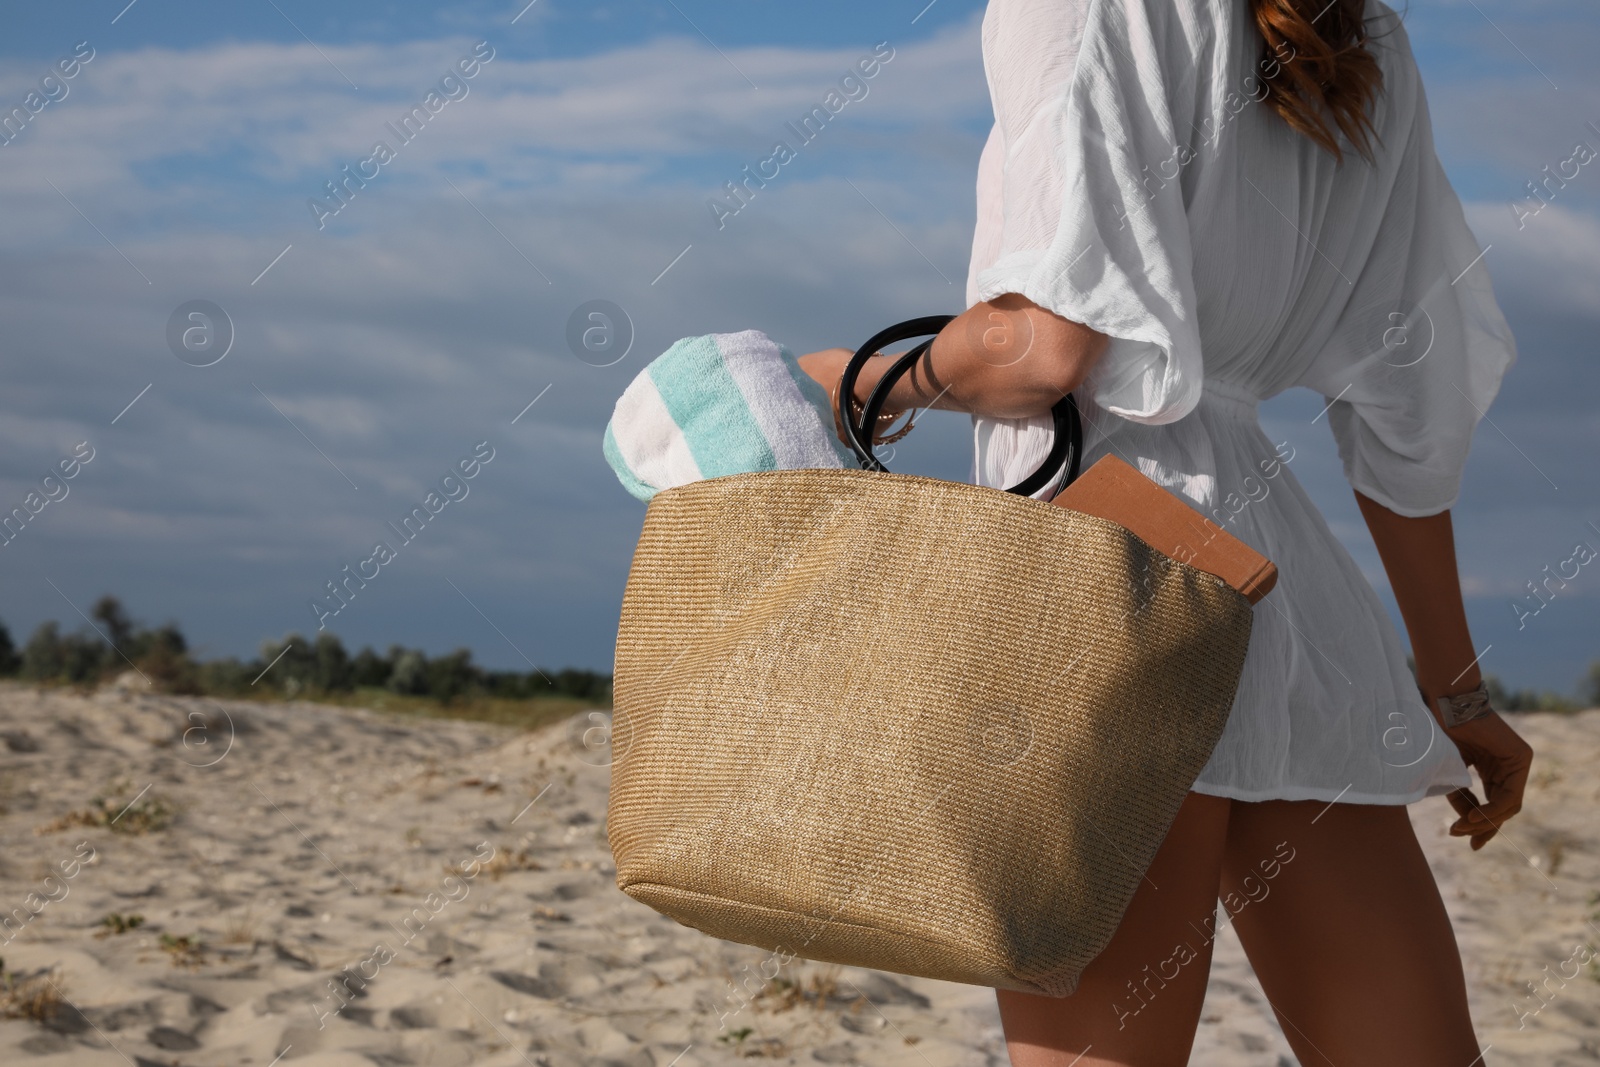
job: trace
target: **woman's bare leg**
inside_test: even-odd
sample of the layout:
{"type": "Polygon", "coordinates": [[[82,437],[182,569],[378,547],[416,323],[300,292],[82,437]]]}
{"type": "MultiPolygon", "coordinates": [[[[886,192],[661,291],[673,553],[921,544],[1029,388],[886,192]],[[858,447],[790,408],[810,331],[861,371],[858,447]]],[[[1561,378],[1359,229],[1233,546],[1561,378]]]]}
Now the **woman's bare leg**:
{"type": "Polygon", "coordinates": [[[1472,1067],[1481,1055],[1469,1014],[1460,955],[1442,900],[1403,806],[1271,801],[1233,804],[1222,876],[1223,897],[1250,962],[1297,1058],[1306,1067],[1472,1067]]]}
{"type": "Polygon", "coordinates": [[[1088,966],[1074,995],[1060,998],[996,990],[1012,1067],[1113,1067],[1120,1064],[1141,1067],[1180,1067],[1188,1061],[1206,989],[1211,957],[1211,937],[1231,800],[1190,792],[1108,948],[1088,966]]]}

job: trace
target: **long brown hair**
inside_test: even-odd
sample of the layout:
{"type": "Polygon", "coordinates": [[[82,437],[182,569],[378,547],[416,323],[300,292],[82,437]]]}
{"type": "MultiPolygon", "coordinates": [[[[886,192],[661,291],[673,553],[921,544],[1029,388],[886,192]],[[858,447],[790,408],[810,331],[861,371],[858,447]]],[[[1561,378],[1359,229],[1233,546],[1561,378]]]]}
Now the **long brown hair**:
{"type": "Polygon", "coordinates": [[[1365,159],[1372,161],[1371,138],[1377,136],[1367,108],[1382,87],[1382,71],[1366,47],[1370,35],[1362,16],[1366,0],[1249,0],[1254,20],[1265,43],[1261,68],[1266,95],[1258,96],[1290,126],[1333,154],[1342,163],[1343,155],[1337,135],[1340,131],[1365,159]]]}

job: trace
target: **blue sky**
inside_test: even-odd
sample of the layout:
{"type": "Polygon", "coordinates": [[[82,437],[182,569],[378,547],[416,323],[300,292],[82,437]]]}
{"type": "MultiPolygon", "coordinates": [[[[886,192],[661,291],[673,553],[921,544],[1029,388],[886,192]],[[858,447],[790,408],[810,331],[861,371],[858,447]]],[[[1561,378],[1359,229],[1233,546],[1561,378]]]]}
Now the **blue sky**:
{"type": "MultiPolygon", "coordinates": [[[[643,509],[617,486],[598,447],[611,404],[648,357],[683,335],[758,327],[798,350],[853,343],[895,318],[960,308],[973,218],[972,177],[990,116],[977,46],[978,3],[805,4],[696,2],[388,4],[126,0],[8,12],[0,39],[0,105],[14,107],[82,40],[95,56],[0,154],[0,345],[0,488],[7,510],[81,440],[97,450],[77,479],[0,553],[0,616],[20,639],[46,617],[68,621],[108,590],[149,621],[177,619],[204,654],[250,654],[263,637],[316,626],[306,603],[481,440],[496,450],[471,487],[332,623],[347,643],[471,649],[492,666],[609,666],[616,612],[643,509]],[[719,231],[705,203],[879,41],[896,55],[813,145],[719,231]],[[306,204],[482,41],[494,59],[322,229],[306,204]],[[564,341],[568,315],[594,298],[623,306],[637,332],[629,356],[603,368],[576,359],[564,341]],[[168,319],[194,299],[222,306],[234,326],[233,348],[212,367],[179,362],[167,346],[168,319]]],[[[1470,611],[1486,668],[1513,683],[1568,690],[1600,648],[1600,568],[1586,568],[1520,631],[1510,602],[1583,539],[1600,548],[1596,335],[1600,322],[1600,160],[1519,228],[1511,203],[1581,140],[1600,148],[1600,16],[1583,0],[1411,3],[1406,23],[1424,73],[1440,154],[1462,198],[1522,353],[1475,444],[1455,522],[1470,611]]],[[[1296,472],[1375,583],[1384,584],[1312,393],[1298,391],[1263,405],[1268,434],[1296,444],[1296,472]]],[[[939,415],[903,446],[898,469],[965,479],[969,454],[964,416],[939,415]]]]}

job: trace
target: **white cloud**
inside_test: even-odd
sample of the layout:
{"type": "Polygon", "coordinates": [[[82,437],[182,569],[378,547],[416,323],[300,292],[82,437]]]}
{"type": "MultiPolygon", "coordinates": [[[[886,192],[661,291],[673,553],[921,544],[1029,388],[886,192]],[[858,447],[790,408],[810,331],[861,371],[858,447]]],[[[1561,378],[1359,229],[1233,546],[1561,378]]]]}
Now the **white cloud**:
{"type": "MultiPolygon", "coordinates": [[[[185,203],[198,210],[243,199],[238,185],[267,183],[273,197],[289,196],[305,222],[311,221],[303,202],[385,141],[398,155],[373,181],[372,196],[386,184],[441,189],[438,173],[474,173],[499,187],[587,189],[598,179],[612,186],[636,181],[678,161],[712,155],[766,153],[787,122],[809,111],[873,47],[815,50],[752,48],[729,50],[730,57],[761,86],[755,91],[711,48],[679,37],[578,59],[521,61],[500,53],[463,84],[467,95],[444,105],[409,144],[390,129],[477,44],[466,36],[450,41],[344,47],[250,43],[186,50],[149,48],[125,53],[102,52],[82,70],[67,98],[48,107],[17,142],[0,148],[0,196],[28,207],[5,221],[9,241],[40,241],[78,218],[41,179],[47,177],[101,226],[114,233],[133,224],[122,212],[178,211],[163,223],[182,228],[185,203]],[[330,67],[322,52],[361,86],[357,93],[330,67]]],[[[979,119],[987,112],[973,23],[926,41],[901,46],[837,122],[891,128],[979,119]]],[[[0,82],[0,100],[26,90],[19,79],[0,82]]]]}
{"type": "MultiPolygon", "coordinates": [[[[1484,259],[1493,258],[1493,272],[1498,285],[1530,305],[1549,310],[1585,313],[1600,318],[1600,218],[1566,206],[1558,199],[1544,206],[1537,214],[1520,220],[1506,203],[1467,204],[1467,218],[1481,244],[1492,246],[1484,259]]],[[[1595,160],[1593,180],[1600,184],[1600,159],[1595,160]]]]}

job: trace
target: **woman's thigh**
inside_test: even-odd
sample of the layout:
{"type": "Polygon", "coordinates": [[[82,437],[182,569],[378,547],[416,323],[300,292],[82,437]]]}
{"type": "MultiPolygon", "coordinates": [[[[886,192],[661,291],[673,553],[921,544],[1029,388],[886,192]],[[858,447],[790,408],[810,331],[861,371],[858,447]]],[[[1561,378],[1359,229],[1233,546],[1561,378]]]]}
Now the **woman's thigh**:
{"type": "Polygon", "coordinates": [[[1359,1064],[1363,1067],[1469,1067],[1480,1054],[1469,1015],[1459,951],[1440,894],[1403,806],[1271,801],[1233,805],[1222,873],[1223,898],[1250,962],[1296,1056],[1306,1066],[1359,1064]]]}
{"type": "Polygon", "coordinates": [[[1060,998],[996,990],[1013,1067],[1109,1067],[1115,1065],[1162,1067],[1187,1063],[1205,994],[1210,963],[1210,933],[1217,901],[1222,855],[1226,842],[1230,800],[1190,792],[1107,949],[1087,967],[1073,996],[1060,998]]]}

